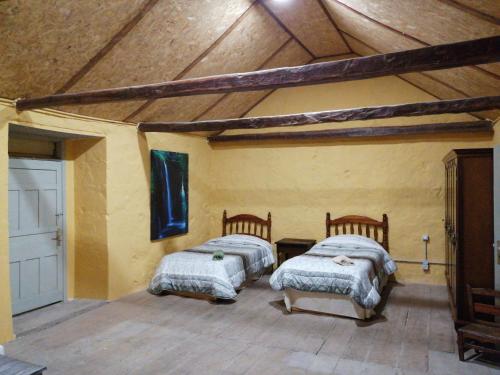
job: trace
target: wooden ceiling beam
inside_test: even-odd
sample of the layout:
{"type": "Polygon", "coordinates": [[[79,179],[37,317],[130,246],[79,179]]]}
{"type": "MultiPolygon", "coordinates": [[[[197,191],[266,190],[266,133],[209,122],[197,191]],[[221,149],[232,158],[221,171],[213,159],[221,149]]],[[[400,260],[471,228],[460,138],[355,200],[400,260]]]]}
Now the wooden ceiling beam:
{"type": "MultiPolygon", "coordinates": [[[[286,41],[271,54],[256,70],[260,70],[264,68],[274,58],[290,44],[290,43],[295,40],[291,37],[288,37],[290,38],[286,41]]],[[[207,108],[201,113],[191,120],[191,121],[195,121],[199,120],[214,108],[231,93],[226,93],[217,100],[211,105],[207,108]]]]}
{"type": "Polygon", "coordinates": [[[500,36],[492,37],[385,54],[292,67],[285,67],[252,72],[227,74],[160,83],[83,92],[58,94],[37,98],[16,100],[16,109],[22,110],[72,104],[91,104],[107,102],[208,94],[269,89],[327,83],[371,78],[419,71],[445,69],[467,65],[483,64],[500,61],[500,36]]]}
{"type": "MultiPolygon", "coordinates": [[[[430,75],[425,72],[419,72],[419,74],[423,75],[432,80],[437,82],[462,95],[465,97],[470,97],[470,95],[459,89],[449,84],[449,83],[434,77],[434,76],[430,75]]],[[[378,54],[381,54],[382,52],[371,45],[363,41],[351,34],[345,31],[346,30],[341,30],[341,33],[345,35],[363,45],[378,54]]],[[[399,74],[398,76],[399,78],[404,79],[399,74]]],[[[357,54],[360,56],[362,55],[357,54]]]]}
{"type": "Polygon", "coordinates": [[[296,126],[325,123],[388,118],[406,116],[419,116],[487,110],[500,108],[500,96],[481,97],[427,102],[422,102],[394,105],[379,106],[306,113],[272,116],[217,120],[211,120],[192,122],[146,122],[138,124],[138,130],[145,132],[181,132],[204,131],[213,131],[237,129],[255,129],[275,127],[296,126]]]}
{"type": "Polygon", "coordinates": [[[211,143],[226,142],[253,141],[278,140],[305,140],[324,139],[347,138],[376,137],[389,137],[394,136],[434,134],[453,133],[487,133],[491,134],[493,131],[493,125],[491,121],[472,121],[468,122],[437,123],[416,125],[394,126],[365,127],[338,129],[332,129],[313,131],[287,132],[261,133],[228,135],[217,135],[206,137],[211,143]]]}
{"type": "MultiPolygon", "coordinates": [[[[471,97],[470,95],[457,88],[452,86],[448,83],[437,78],[424,72],[419,72],[418,74],[422,75],[431,80],[436,82],[457,93],[464,97],[471,97]]],[[[411,81],[401,75],[397,75],[398,78],[417,88],[434,97],[439,100],[450,99],[437,96],[435,93],[431,92],[425,88],[420,86],[414,82],[411,81]]],[[[344,31],[340,30],[341,34],[346,35],[350,38],[363,45],[377,54],[383,53],[381,51],[368,44],[367,43],[344,31]]],[[[476,114],[470,113],[468,114],[480,120],[485,119],[485,118],[476,114]]],[[[353,52],[359,56],[363,56],[355,51],[353,52]]]]}
{"type": "MultiPolygon", "coordinates": [[[[243,113],[239,116],[241,118],[246,117],[248,113],[249,113],[261,103],[265,100],[277,90],[278,89],[273,89],[266,93],[254,103],[243,113]]],[[[314,60],[314,58],[307,62],[307,64],[311,64],[314,60]]]]}
{"type": "MultiPolygon", "coordinates": [[[[407,39],[409,39],[423,46],[430,46],[430,44],[414,36],[404,32],[391,26],[363,13],[344,3],[340,0],[332,0],[339,5],[347,9],[351,12],[363,18],[364,19],[376,24],[401,36],[407,39]]],[[[473,66],[473,68],[486,74],[490,75],[495,78],[499,78],[496,74],[478,66],[473,66]]],[[[338,30],[342,31],[341,29],[338,30]]]]}

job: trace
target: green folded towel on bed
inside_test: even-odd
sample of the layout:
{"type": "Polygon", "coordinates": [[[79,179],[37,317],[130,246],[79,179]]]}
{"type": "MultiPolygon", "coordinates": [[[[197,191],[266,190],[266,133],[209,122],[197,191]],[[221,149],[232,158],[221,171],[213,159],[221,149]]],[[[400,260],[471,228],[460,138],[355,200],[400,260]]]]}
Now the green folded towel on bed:
{"type": "Polygon", "coordinates": [[[224,256],[224,252],[222,250],[218,250],[213,253],[213,259],[214,261],[223,260],[224,256]]]}

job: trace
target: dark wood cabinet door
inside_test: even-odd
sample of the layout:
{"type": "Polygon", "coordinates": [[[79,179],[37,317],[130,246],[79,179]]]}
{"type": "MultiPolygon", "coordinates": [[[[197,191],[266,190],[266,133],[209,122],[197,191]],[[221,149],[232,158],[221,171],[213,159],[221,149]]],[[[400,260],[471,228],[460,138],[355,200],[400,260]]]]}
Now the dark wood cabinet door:
{"type": "Polygon", "coordinates": [[[479,288],[493,288],[494,279],[493,240],[493,156],[492,149],[464,149],[451,151],[444,159],[445,169],[445,255],[446,259],[445,270],[452,314],[457,326],[468,320],[468,311],[466,294],[466,284],[479,288]]]}

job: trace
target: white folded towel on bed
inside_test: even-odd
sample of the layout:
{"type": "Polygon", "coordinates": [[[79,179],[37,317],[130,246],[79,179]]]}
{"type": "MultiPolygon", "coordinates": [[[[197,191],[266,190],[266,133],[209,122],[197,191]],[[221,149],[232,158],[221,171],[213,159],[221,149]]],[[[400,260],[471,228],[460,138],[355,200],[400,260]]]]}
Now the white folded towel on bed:
{"type": "Polygon", "coordinates": [[[344,255],[340,255],[333,258],[332,259],[334,262],[342,266],[345,266],[354,265],[354,263],[352,259],[344,255]]]}

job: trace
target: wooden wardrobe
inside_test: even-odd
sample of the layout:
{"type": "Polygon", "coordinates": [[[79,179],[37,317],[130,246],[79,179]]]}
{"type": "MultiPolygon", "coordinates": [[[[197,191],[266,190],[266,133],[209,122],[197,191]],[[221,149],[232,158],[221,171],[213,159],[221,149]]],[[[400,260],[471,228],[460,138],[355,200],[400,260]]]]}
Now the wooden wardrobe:
{"type": "Polygon", "coordinates": [[[444,158],[446,179],[445,208],[446,266],[445,270],[453,319],[457,327],[470,319],[465,287],[468,283],[473,287],[494,288],[494,252],[493,245],[494,241],[493,222],[493,149],[461,149],[452,151],[444,158]]]}

